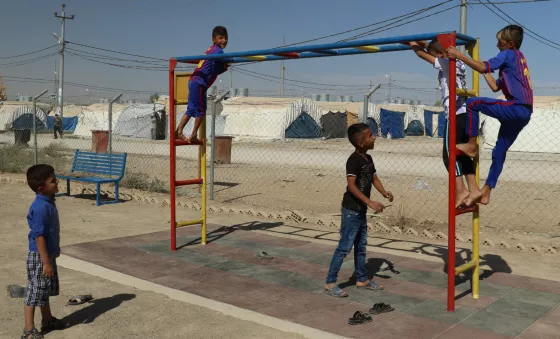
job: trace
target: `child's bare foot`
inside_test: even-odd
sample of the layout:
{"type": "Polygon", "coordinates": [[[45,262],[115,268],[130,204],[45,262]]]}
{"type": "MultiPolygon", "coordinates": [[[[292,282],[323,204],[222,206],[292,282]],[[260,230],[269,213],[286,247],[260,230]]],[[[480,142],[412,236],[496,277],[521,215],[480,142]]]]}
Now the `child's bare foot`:
{"type": "Polygon", "coordinates": [[[196,142],[199,140],[197,134],[193,134],[186,140],[191,143],[196,142]]]}
{"type": "Polygon", "coordinates": [[[464,200],[463,201],[464,205],[466,205],[466,207],[470,207],[476,205],[474,204],[480,203],[483,196],[482,192],[481,191],[477,189],[477,190],[470,193],[468,197],[464,200]]]}
{"type": "Polygon", "coordinates": [[[472,158],[476,157],[477,153],[478,150],[476,145],[473,145],[469,143],[465,143],[467,144],[457,144],[456,147],[459,151],[463,152],[463,153],[471,158],[472,158]]]}
{"type": "Polygon", "coordinates": [[[459,192],[456,196],[456,203],[455,207],[458,208],[465,204],[465,200],[469,197],[470,192],[466,190],[463,192],[459,192]]]}
{"type": "Polygon", "coordinates": [[[184,135],[182,132],[180,134],[179,131],[175,131],[175,139],[180,139],[180,140],[188,142],[189,141],[184,135]]]}
{"type": "Polygon", "coordinates": [[[490,196],[491,190],[488,186],[484,186],[481,193],[482,196],[479,204],[488,205],[490,201],[490,196]]]}

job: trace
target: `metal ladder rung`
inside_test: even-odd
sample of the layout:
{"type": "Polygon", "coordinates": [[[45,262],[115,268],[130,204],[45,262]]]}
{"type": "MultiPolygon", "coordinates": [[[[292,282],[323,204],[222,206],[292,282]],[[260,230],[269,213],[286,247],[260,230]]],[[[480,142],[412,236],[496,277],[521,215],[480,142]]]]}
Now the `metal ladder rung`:
{"type": "Polygon", "coordinates": [[[198,179],[180,180],[175,182],[175,186],[180,187],[178,186],[183,186],[190,185],[199,184],[199,185],[203,183],[203,179],[201,178],[196,178],[198,179]]]}
{"type": "Polygon", "coordinates": [[[176,139],[175,142],[175,146],[186,146],[197,145],[199,146],[204,144],[203,140],[197,140],[190,142],[184,141],[180,139],[176,139]]]}

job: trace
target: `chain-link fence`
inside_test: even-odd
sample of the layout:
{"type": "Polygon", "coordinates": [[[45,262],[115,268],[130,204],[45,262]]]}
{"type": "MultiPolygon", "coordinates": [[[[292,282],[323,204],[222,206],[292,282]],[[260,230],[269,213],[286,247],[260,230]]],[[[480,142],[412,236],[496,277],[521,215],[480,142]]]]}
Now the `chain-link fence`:
{"type": "MultiPolygon", "coordinates": [[[[442,127],[445,121],[437,108],[403,105],[370,105],[365,120],[361,103],[345,103],[319,102],[302,98],[232,98],[223,102],[223,108],[216,118],[216,149],[214,198],[217,202],[243,204],[274,211],[297,210],[310,214],[338,214],[345,187],[345,162],[353,150],[346,137],[347,126],[364,120],[378,136],[372,155],[379,175],[385,187],[393,192],[396,201],[383,214],[391,225],[445,228],[447,220],[447,174],[442,159],[442,127]]],[[[511,149],[497,187],[493,192],[490,204],[481,208],[481,226],[502,232],[517,231],[539,234],[559,234],[560,218],[556,212],[560,206],[560,142],[556,137],[560,124],[560,99],[536,97],[533,117],[511,149]]],[[[115,105],[113,109],[113,128],[112,151],[128,153],[126,174],[121,186],[167,193],[169,186],[169,164],[168,119],[163,105],[115,105]]],[[[70,126],[62,139],[54,139],[51,116],[37,116],[43,124],[38,133],[39,161],[53,163],[59,171],[69,171],[74,149],[97,150],[107,146],[103,135],[93,136],[92,130],[108,130],[108,104],[97,104],[65,110],[65,126],[70,126]]],[[[0,109],[2,155],[0,170],[6,172],[22,172],[33,163],[32,147],[15,146],[16,135],[24,122],[25,110],[6,118],[6,105],[0,109]]],[[[482,125],[481,170],[481,186],[487,176],[491,160],[491,153],[500,124],[492,118],[485,118],[482,125]]],[[[197,177],[198,147],[177,147],[177,179],[182,180],[197,177]]],[[[200,196],[196,186],[188,186],[178,189],[178,195],[190,197],[200,196]]],[[[466,215],[458,218],[459,225],[468,234],[470,217],[466,215]]],[[[177,107],[178,120],[186,107],[177,107]]],[[[372,199],[383,200],[377,193],[373,192],[372,199]]],[[[185,131],[187,135],[193,127],[190,122],[185,131]]],[[[210,137],[211,124],[208,118],[208,133],[210,137]]]]}

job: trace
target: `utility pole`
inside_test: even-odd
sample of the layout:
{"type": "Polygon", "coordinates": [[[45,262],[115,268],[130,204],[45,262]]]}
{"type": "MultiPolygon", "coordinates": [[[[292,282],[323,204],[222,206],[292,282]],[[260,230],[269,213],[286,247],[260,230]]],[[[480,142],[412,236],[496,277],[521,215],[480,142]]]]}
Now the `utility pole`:
{"type": "Polygon", "coordinates": [[[61,38],[59,39],[57,38],[61,47],[60,50],[61,55],[60,60],[60,78],[59,82],[60,84],[58,96],[60,113],[60,117],[63,118],[63,96],[64,74],[64,59],[65,37],[65,20],[68,19],[73,20],[75,15],[65,16],[65,4],[62,4],[62,15],[58,16],[58,12],[54,12],[54,16],[61,19],[61,38]]]}
{"type": "MultiPolygon", "coordinates": [[[[467,30],[467,0],[461,0],[460,11],[460,33],[462,34],[466,34],[467,30]]],[[[464,46],[460,46],[460,50],[463,54],[465,52],[465,48],[464,46]]]]}
{"type": "Polygon", "coordinates": [[[389,78],[389,83],[388,90],[389,88],[388,99],[389,103],[391,103],[392,95],[391,97],[392,81],[392,75],[390,74],[388,75],[384,75],[389,78]]]}
{"type": "MultiPolygon", "coordinates": [[[[284,60],[281,60],[281,92],[280,90],[281,97],[284,97],[284,91],[285,73],[284,60]]],[[[283,46],[285,46],[285,37],[283,37],[283,46]]]]}
{"type": "Polygon", "coordinates": [[[58,90],[58,77],[56,65],[56,60],[54,64],[54,69],[53,73],[54,77],[53,86],[54,84],[53,93],[51,96],[51,97],[53,104],[53,110],[54,108],[54,107],[57,102],[57,96],[56,94],[58,90]]]}

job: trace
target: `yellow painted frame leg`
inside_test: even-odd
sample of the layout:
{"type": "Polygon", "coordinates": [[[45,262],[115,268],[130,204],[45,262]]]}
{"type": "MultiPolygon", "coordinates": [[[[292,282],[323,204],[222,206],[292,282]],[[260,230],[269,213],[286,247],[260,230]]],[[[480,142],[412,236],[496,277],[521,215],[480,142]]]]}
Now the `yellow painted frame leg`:
{"type": "Polygon", "coordinates": [[[204,116],[201,121],[200,134],[200,139],[203,141],[200,147],[199,157],[201,180],[202,178],[201,193],[201,217],[202,221],[201,234],[201,244],[206,245],[207,224],[207,195],[206,197],[207,189],[207,175],[206,152],[206,147],[207,143],[206,138],[206,116],[204,116]]]}
{"type": "MultiPolygon", "coordinates": [[[[473,213],[472,226],[472,262],[474,262],[472,276],[472,295],[473,299],[479,299],[480,294],[479,290],[480,262],[479,258],[480,254],[479,251],[479,230],[480,220],[479,211],[478,209],[473,213]]],[[[478,72],[473,70],[473,89],[478,97],[480,94],[480,77],[478,72]]],[[[479,60],[479,50],[480,42],[478,38],[476,44],[469,49],[469,52],[474,60],[479,60]]],[[[477,156],[473,159],[475,168],[476,183],[479,188],[480,173],[479,158],[477,151],[477,156]]],[[[479,146],[479,138],[477,138],[477,143],[479,146]]]]}

